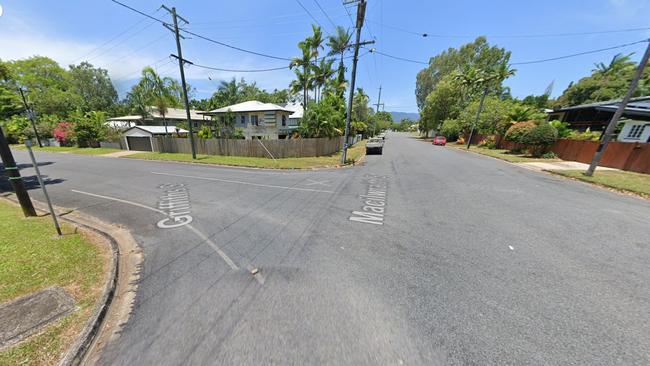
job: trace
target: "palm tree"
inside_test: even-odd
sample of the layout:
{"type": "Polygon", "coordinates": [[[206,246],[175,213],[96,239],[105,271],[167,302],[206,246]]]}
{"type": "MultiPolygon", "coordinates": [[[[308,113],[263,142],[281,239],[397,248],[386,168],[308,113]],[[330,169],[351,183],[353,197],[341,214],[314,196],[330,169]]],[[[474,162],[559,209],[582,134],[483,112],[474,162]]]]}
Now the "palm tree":
{"type": "Polygon", "coordinates": [[[314,65],[312,68],[314,72],[314,88],[316,89],[316,93],[315,98],[317,102],[321,99],[321,90],[327,85],[330,78],[334,75],[336,71],[332,67],[334,60],[332,59],[326,60],[328,59],[323,58],[318,65],[314,65]]]}
{"type": "Polygon", "coordinates": [[[595,63],[595,68],[591,71],[596,74],[600,74],[606,76],[624,69],[630,67],[634,67],[634,63],[631,59],[631,56],[635,53],[632,53],[625,55],[621,53],[617,53],[612,59],[608,65],[602,62],[595,63]]]}
{"type": "Polygon", "coordinates": [[[295,69],[294,71],[298,80],[294,80],[291,85],[292,92],[296,93],[302,89],[303,93],[303,109],[307,110],[308,98],[308,91],[311,86],[311,79],[310,81],[312,50],[308,40],[305,41],[301,41],[298,45],[302,53],[302,57],[294,57],[291,62],[290,69],[302,67],[302,70],[295,69]]]}
{"type": "Polygon", "coordinates": [[[352,35],[349,31],[338,25],[335,30],[335,34],[329,36],[327,45],[330,49],[328,56],[332,56],[339,55],[340,57],[339,65],[338,70],[338,84],[345,82],[345,74],[344,55],[349,46],[352,35]]]}
{"type": "Polygon", "coordinates": [[[139,83],[143,89],[148,101],[158,110],[162,117],[165,128],[165,133],[168,134],[168,124],[165,116],[169,107],[173,107],[179,105],[181,87],[176,80],[169,77],[162,77],[152,68],[148,66],[142,70],[142,77],[139,83]]]}

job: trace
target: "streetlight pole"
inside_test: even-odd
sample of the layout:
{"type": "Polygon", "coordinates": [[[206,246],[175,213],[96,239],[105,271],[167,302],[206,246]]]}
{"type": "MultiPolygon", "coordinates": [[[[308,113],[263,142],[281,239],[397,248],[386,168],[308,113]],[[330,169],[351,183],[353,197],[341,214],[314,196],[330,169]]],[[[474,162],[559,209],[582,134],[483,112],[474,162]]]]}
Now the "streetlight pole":
{"type": "Polygon", "coordinates": [[[42,144],[40,137],[38,133],[37,128],[35,123],[33,111],[31,109],[28,104],[25,96],[22,87],[18,87],[24,107],[27,113],[33,128],[39,147],[43,147],[42,144]]]}

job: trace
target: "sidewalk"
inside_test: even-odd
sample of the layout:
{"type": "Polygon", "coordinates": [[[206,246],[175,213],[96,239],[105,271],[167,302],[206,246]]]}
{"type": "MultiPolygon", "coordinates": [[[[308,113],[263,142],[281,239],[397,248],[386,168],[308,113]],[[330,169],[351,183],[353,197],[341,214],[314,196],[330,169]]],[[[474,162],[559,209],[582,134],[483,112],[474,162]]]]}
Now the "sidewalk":
{"type": "Polygon", "coordinates": [[[128,150],[122,150],[124,151],[119,151],[102,155],[102,156],[107,157],[117,158],[132,155],[142,153],[142,151],[128,150]]]}
{"type": "MultiPolygon", "coordinates": [[[[558,170],[579,170],[586,171],[589,166],[588,164],[572,161],[557,161],[553,162],[540,162],[518,163],[514,164],[530,169],[539,171],[558,170]]],[[[601,171],[618,171],[618,169],[611,168],[599,166],[597,169],[601,171]]]]}

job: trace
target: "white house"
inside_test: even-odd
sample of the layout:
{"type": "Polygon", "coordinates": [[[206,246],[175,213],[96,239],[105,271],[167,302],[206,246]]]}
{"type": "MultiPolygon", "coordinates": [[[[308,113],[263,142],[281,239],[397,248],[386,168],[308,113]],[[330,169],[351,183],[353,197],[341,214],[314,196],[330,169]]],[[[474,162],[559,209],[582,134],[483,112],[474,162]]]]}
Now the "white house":
{"type": "Polygon", "coordinates": [[[299,126],[304,114],[304,110],[303,106],[299,103],[286,103],[283,107],[289,110],[290,110],[294,112],[289,116],[289,121],[288,125],[291,126],[295,126],[295,127],[299,126]]]}
{"type": "Polygon", "coordinates": [[[165,126],[135,126],[123,131],[123,137],[127,150],[148,151],[153,151],[153,136],[162,136],[173,133],[180,134],[186,134],[190,132],[181,128],[177,128],[173,126],[168,127],[166,132],[165,126]]]}
{"type": "Polygon", "coordinates": [[[232,105],[199,114],[213,117],[219,119],[224,123],[227,114],[231,113],[235,119],[234,128],[242,130],[246,139],[286,139],[297,126],[291,126],[289,122],[289,117],[295,112],[291,110],[272,103],[264,103],[257,101],[249,101],[232,105]]]}
{"type": "MultiPolygon", "coordinates": [[[[106,125],[116,128],[128,128],[141,125],[158,126],[164,126],[166,121],[168,126],[171,126],[172,131],[178,123],[187,121],[186,110],[177,108],[167,108],[164,118],[157,108],[152,106],[148,109],[148,114],[145,119],[140,115],[130,115],[111,118],[107,119],[106,125]]],[[[190,110],[190,118],[193,124],[193,127],[197,129],[200,128],[202,124],[210,121],[210,119],[201,114],[202,111],[190,110]]]]}
{"type": "Polygon", "coordinates": [[[650,143],[650,121],[626,120],[624,125],[618,136],[617,140],[624,142],[641,142],[650,143]]]}

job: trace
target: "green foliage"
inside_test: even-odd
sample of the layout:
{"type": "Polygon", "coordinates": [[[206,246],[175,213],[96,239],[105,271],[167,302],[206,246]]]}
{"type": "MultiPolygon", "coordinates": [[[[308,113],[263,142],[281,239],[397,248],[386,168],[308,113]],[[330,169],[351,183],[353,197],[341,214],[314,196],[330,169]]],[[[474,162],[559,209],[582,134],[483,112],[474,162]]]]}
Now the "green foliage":
{"type": "Polygon", "coordinates": [[[455,119],[448,119],[443,122],[441,127],[439,133],[440,134],[446,137],[449,141],[453,141],[457,140],[462,133],[463,129],[459,120],[455,119]]]}
{"type": "Polygon", "coordinates": [[[506,132],[504,138],[509,141],[524,144],[524,136],[530,131],[537,126],[535,122],[529,121],[525,122],[519,122],[512,125],[506,132]]]}
{"type": "Polygon", "coordinates": [[[72,91],[80,97],[78,108],[84,111],[90,111],[95,110],[108,111],[117,103],[118,95],[106,70],[101,68],[94,68],[89,62],[83,62],[78,65],[70,65],[69,71],[71,87],[72,91]]]}
{"type": "Polygon", "coordinates": [[[197,134],[198,137],[204,139],[209,139],[213,138],[213,135],[211,130],[208,126],[204,125],[203,125],[197,134]]]}
{"type": "MultiPolygon", "coordinates": [[[[470,67],[483,70],[488,70],[492,68],[496,65],[507,64],[510,58],[510,52],[495,46],[490,46],[485,37],[478,37],[474,42],[466,44],[457,49],[455,48],[450,48],[434,57],[429,61],[429,66],[419,72],[416,79],[416,98],[419,109],[423,110],[426,100],[429,95],[437,86],[440,81],[447,76],[470,67]]],[[[500,84],[497,89],[501,88],[500,84]]]]}
{"type": "Polygon", "coordinates": [[[255,82],[251,83],[247,83],[243,78],[238,81],[234,78],[229,81],[222,81],[217,90],[209,99],[193,100],[190,103],[193,108],[201,110],[209,110],[216,109],[246,101],[255,100],[265,103],[283,104],[290,101],[291,95],[288,89],[274,90],[271,93],[259,88],[255,82]]]}
{"type": "Polygon", "coordinates": [[[343,100],[335,95],[331,94],[327,94],[319,103],[314,103],[310,104],[298,130],[300,135],[304,137],[332,137],[341,136],[343,132],[345,120],[345,105],[343,100]]]}
{"type": "Polygon", "coordinates": [[[1,126],[9,143],[18,143],[22,144],[26,140],[33,137],[33,131],[31,127],[29,119],[23,116],[19,115],[13,115],[8,119],[2,122],[1,126]]]}
{"type": "MultiPolygon", "coordinates": [[[[571,83],[561,96],[556,100],[555,107],[566,106],[573,106],[588,103],[615,99],[623,97],[627,91],[631,80],[637,67],[637,63],[631,60],[630,55],[617,54],[609,64],[597,63],[590,76],[581,79],[576,83],[571,83]]],[[[650,69],[646,68],[638,87],[633,96],[640,96],[650,94],[650,69]]]]}
{"type": "Polygon", "coordinates": [[[570,124],[566,122],[564,122],[557,120],[556,120],[548,122],[557,130],[558,134],[558,138],[567,138],[572,132],[573,131],[569,128],[570,124]]]}
{"type": "Polygon", "coordinates": [[[352,121],[351,124],[351,128],[350,135],[365,134],[368,129],[368,125],[366,123],[359,121],[352,121]]]}
{"type": "Polygon", "coordinates": [[[106,136],[106,127],[104,124],[106,120],[106,112],[101,112],[93,111],[82,114],[79,110],[73,115],[74,125],[74,131],[76,136],[78,147],[99,147],[99,142],[106,136]]]}
{"type": "Polygon", "coordinates": [[[547,152],[546,152],[541,155],[541,158],[548,159],[556,159],[558,156],[555,152],[551,151],[547,152]]]}
{"type": "Polygon", "coordinates": [[[233,134],[232,138],[235,139],[241,139],[241,140],[245,139],[245,137],[244,130],[240,128],[236,128],[233,134]]]}
{"type": "Polygon", "coordinates": [[[461,106],[459,102],[462,98],[462,89],[460,84],[454,81],[452,75],[447,76],[449,77],[444,78],[438,83],[436,88],[428,95],[421,113],[420,124],[420,129],[427,132],[432,129],[438,130],[445,120],[458,118],[461,106]]]}
{"type": "Polygon", "coordinates": [[[390,127],[392,130],[400,132],[404,132],[409,131],[409,130],[415,123],[414,121],[407,119],[402,119],[399,123],[397,122],[393,122],[390,127]]]}
{"type": "Polygon", "coordinates": [[[574,140],[599,141],[602,134],[603,133],[595,131],[591,131],[589,128],[584,132],[572,130],[567,136],[568,139],[574,140]]]}
{"type": "Polygon", "coordinates": [[[511,121],[516,122],[521,122],[535,120],[543,120],[546,116],[546,114],[539,111],[537,107],[519,103],[512,104],[512,106],[508,114],[511,121]]]}
{"type": "Polygon", "coordinates": [[[479,146],[484,147],[490,149],[496,149],[497,145],[496,141],[496,137],[493,135],[489,136],[488,136],[479,142],[479,146]]]}
{"type": "Polygon", "coordinates": [[[533,95],[526,96],[521,102],[525,105],[533,107],[539,110],[541,109],[550,107],[549,99],[549,95],[547,94],[537,96],[533,95]]]}
{"type": "MultiPolygon", "coordinates": [[[[511,121],[509,113],[513,102],[509,100],[503,100],[494,96],[487,96],[484,101],[483,108],[480,115],[478,125],[475,127],[479,134],[489,135],[496,134],[502,135],[510,127],[511,121]]],[[[461,112],[458,118],[463,132],[467,133],[471,130],[471,126],[475,123],[480,101],[476,100],[461,112]]]]}
{"type": "Polygon", "coordinates": [[[532,156],[537,157],[542,155],[550,145],[552,145],[557,139],[557,130],[551,125],[547,123],[542,123],[535,126],[524,133],[520,139],[523,144],[527,145],[532,156]]]}

